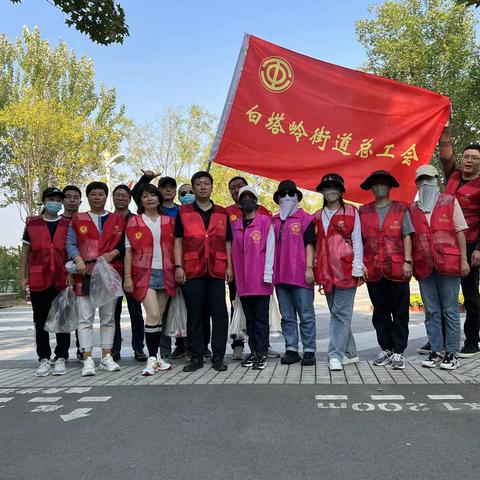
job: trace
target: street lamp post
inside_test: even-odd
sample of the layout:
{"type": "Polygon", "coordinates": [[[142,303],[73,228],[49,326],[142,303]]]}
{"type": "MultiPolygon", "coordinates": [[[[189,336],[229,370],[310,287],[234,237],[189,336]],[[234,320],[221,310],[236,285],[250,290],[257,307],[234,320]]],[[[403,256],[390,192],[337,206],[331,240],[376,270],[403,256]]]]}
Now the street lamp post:
{"type": "Polygon", "coordinates": [[[107,157],[105,166],[106,170],[107,181],[108,191],[109,189],[108,199],[107,203],[109,211],[112,211],[113,207],[112,200],[112,196],[111,189],[112,191],[111,178],[111,173],[112,167],[121,163],[125,160],[125,155],[119,153],[111,157],[107,157]]]}

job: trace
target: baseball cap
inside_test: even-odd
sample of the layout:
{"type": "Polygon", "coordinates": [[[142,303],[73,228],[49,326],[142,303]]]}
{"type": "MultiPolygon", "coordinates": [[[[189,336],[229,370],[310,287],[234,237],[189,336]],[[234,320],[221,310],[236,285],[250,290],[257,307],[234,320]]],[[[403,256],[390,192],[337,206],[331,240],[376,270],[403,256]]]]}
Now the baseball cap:
{"type": "Polygon", "coordinates": [[[172,177],[167,176],[160,178],[160,179],[158,183],[158,187],[164,187],[168,185],[172,186],[176,188],[177,186],[176,180],[172,177]]]}
{"type": "Polygon", "coordinates": [[[238,197],[239,198],[241,197],[243,193],[248,192],[249,192],[253,195],[258,199],[258,195],[255,189],[252,185],[247,185],[243,187],[240,188],[238,197]]]}
{"type": "Polygon", "coordinates": [[[416,180],[421,176],[438,177],[438,171],[433,165],[427,164],[419,167],[416,171],[415,181],[416,180]]]}
{"type": "Polygon", "coordinates": [[[44,201],[46,197],[53,196],[58,196],[62,198],[66,198],[64,194],[59,188],[55,187],[48,187],[43,191],[42,196],[42,202],[44,201]]]}

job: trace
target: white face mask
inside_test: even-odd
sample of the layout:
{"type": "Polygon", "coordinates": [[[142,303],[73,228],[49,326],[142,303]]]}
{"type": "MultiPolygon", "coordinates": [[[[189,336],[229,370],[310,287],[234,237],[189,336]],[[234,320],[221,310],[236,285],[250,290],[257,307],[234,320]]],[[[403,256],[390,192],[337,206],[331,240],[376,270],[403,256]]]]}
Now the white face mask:
{"type": "Polygon", "coordinates": [[[298,198],[296,194],[291,198],[288,194],[284,197],[279,199],[279,215],[281,220],[286,220],[287,217],[294,213],[298,208],[298,198]]]}
{"type": "Polygon", "coordinates": [[[438,196],[439,192],[438,182],[436,178],[423,179],[417,183],[419,195],[418,203],[423,212],[432,212],[438,196]]]}
{"type": "Polygon", "coordinates": [[[378,184],[372,186],[372,190],[375,196],[379,198],[383,198],[388,196],[389,190],[389,186],[384,184],[378,184]]]}
{"type": "Polygon", "coordinates": [[[340,199],[341,195],[341,193],[338,189],[324,189],[322,192],[324,198],[328,203],[332,203],[340,199]]]}

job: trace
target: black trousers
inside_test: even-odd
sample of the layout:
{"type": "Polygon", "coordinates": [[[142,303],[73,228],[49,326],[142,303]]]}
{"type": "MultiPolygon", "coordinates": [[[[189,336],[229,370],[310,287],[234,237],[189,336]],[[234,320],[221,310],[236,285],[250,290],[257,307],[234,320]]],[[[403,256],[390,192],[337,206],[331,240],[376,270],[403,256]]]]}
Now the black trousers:
{"type": "Polygon", "coordinates": [[[461,279],[461,285],[464,298],[464,304],[466,312],[466,317],[464,325],[465,341],[465,345],[468,347],[477,347],[479,342],[480,320],[480,304],[479,281],[479,267],[471,267],[471,256],[475,248],[475,244],[467,244],[467,259],[470,266],[470,272],[468,276],[461,279]]]}
{"type": "MultiPolygon", "coordinates": [[[[131,323],[132,341],[131,339],[132,348],[135,352],[144,350],[144,321],[142,311],[141,303],[134,299],[134,298],[126,294],[127,305],[131,323]]],[[[122,303],[123,297],[118,297],[114,315],[115,323],[115,332],[112,350],[119,353],[121,350],[122,339],[121,334],[121,327],[120,323],[121,321],[122,303]]]]}
{"type": "Polygon", "coordinates": [[[246,296],[240,297],[246,320],[248,342],[251,352],[256,354],[267,355],[269,343],[269,312],[270,296],[265,296],[246,296]]]}
{"type": "Polygon", "coordinates": [[[409,321],[409,308],[410,290],[408,282],[394,282],[383,277],[381,280],[374,282],[367,282],[368,292],[373,305],[373,311],[372,322],[377,334],[377,340],[381,349],[391,351],[395,353],[403,353],[407,346],[409,331],[408,325],[409,321]]]}
{"type": "Polygon", "coordinates": [[[228,331],[228,314],[225,299],[225,280],[214,278],[207,274],[201,277],[187,280],[183,288],[187,312],[187,334],[189,349],[192,357],[203,363],[203,358],[206,334],[204,326],[205,311],[207,310],[212,322],[212,348],[213,356],[212,360],[223,359],[225,354],[228,331]]]}
{"type": "MultiPolygon", "coordinates": [[[[235,300],[236,296],[236,285],[234,281],[228,284],[229,289],[230,309],[230,318],[233,318],[233,301],[235,300]]],[[[232,349],[239,346],[243,348],[244,348],[244,340],[242,339],[236,339],[232,341],[232,349]]]]}
{"type": "MultiPolygon", "coordinates": [[[[206,305],[203,321],[204,331],[204,341],[205,349],[206,351],[210,342],[211,328],[210,317],[208,311],[208,305],[206,305]]],[[[175,347],[184,350],[188,350],[188,339],[185,337],[180,337],[175,339],[175,347]]]]}
{"type": "MultiPolygon", "coordinates": [[[[39,360],[44,359],[50,359],[51,355],[51,350],[49,337],[49,333],[44,330],[45,325],[52,302],[60,292],[53,287],[47,289],[42,291],[31,291],[30,294],[33,312],[33,320],[35,324],[35,329],[36,351],[39,360]]],[[[70,333],[56,333],[56,339],[55,356],[62,358],[67,359],[70,345],[70,333]]]]}

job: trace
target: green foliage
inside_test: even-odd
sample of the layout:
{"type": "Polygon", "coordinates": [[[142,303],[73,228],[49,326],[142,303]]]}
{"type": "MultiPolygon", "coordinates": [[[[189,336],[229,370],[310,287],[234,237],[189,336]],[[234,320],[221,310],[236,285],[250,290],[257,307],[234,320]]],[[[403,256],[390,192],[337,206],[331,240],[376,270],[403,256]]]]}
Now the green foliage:
{"type": "Polygon", "coordinates": [[[19,277],[19,272],[18,270],[21,247],[13,247],[7,248],[0,245],[0,293],[14,293],[20,294],[19,277]]]}
{"type": "MultiPolygon", "coordinates": [[[[114,43],[123,43],[125,37],[129,35],[128,25],[126,24],[124,11],[122,7],[113,0],[48,0],[66,15],[66,24],[89,36],[91,40],[103,45],[108,45],[114,43]]],[[[21,0],[10,0],[14,3],[21,3],[21,0]]]]}
{"type": "Polygon", "coordinates": [[[464,4],[468,6],[472,6],[479,7],[480,5],[480,0],[457,0],[455,1],[459,4],[464,4]]]}
{"type": "Polygon", "coordinates": [[[124,115],[124,106],[118,108],[115,89],[107,90],[103,84],[97,94],[93,62],[82,55],[79,59],[63,42],[53,49],[46,40],[42,40],[38,28],[31,32],[25,27],[22,38],[10,43],[4,34],[0,36],[0,159],[2,196],[3,206],[16,203],[25,215],[36,214],[40,193],[47,185],[63,186],[69,182],[81,186],[94,176],[104,173],[102,151],[117,151],[128,123],[124,115]]]}
{"type": "Polygon", "coordinates": [[[476,38],[476,28],[478,21],[472,10],[451,0],[388,0],[382,4],[369,7],[373,18],[359,21],[356,26],[358,39],[366,49],[368,59],[364,67],[366,71],[435,91],[450,97],[452,102],[451,132],[455,151],[461,151],[464,146],[474,140],[478,140],[480,112],[478,93],[480,89],[480,68],[479,45],[476,38]]]}
{"type": "MultiPolygon", "coordinates": [[[[422,298],[420,293],[410,294],[410,307],[422,307],[424,306],[422,298]]],[[[464,297],[462,292],[459,293],[458,305],[462,308],[464,305],[464,297]]]]}

